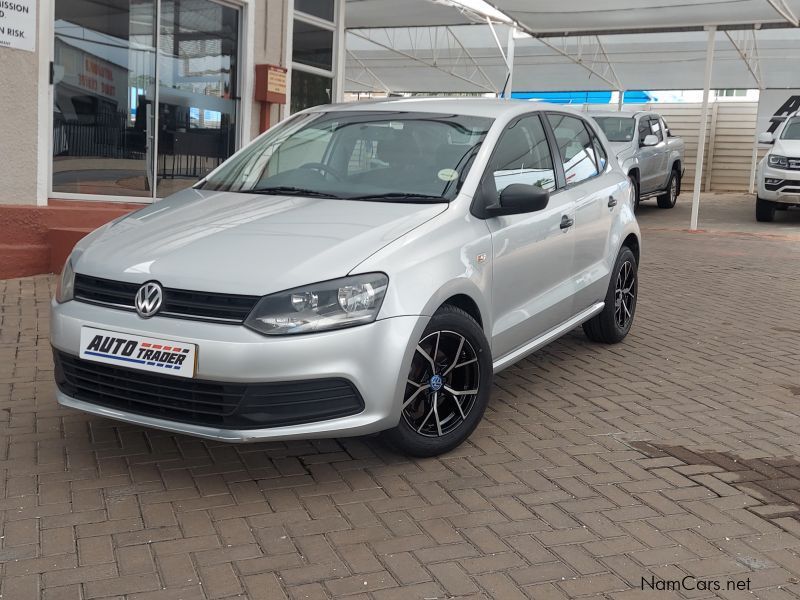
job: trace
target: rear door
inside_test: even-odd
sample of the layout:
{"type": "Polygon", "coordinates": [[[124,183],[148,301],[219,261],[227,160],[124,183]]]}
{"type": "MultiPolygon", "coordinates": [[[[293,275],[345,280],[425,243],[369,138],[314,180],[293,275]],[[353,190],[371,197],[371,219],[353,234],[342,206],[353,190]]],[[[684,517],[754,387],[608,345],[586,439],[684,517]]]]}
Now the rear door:
{"type": "Polygon", "coordinates": [[[642,115],[639,119],[638,126],[638,140],[639,148],[638,152],[640,172],[640,194],[646,194],[655,191],[657,188],[659,176],[659,153],[656,146],[645,146],[644,141],[647,136],[652,134],[652,130],[650,122],[650,117],[646,115],[642,115]]]}
{"type": "Polygon", "coordinates": [[[568,319],[572,315],[573,279],[573,237],[570,223],[574,223],[574,197],[563,185],[563,178],[557,168],[542,118],[537,112],[514,119],[500,137],[483,178],[477,201],[496,203],[502,189],[513,183],[536,185],[552,193],[545,209],[530,213],[488,218],[487,223],[491,233],[493,251],[492,314],[493,318],[492,341],[493,354],[497,359],[522,346],[568,319]]]}
{"type": "Polygon", "coordinates": [[[669,150],[666,132],[662,126],[660,118],[656,116],[650,117],[650,125],[652,134],[656,136],[659,141],[655,147],[655,159],[654,188],[658,190],[666,189],[667,184],[667,179],[670,172],[669,167],[669,150]]]}
{"type": "Polygon", "coordinates": [[[607,152],[599,140],[591,124],[586,120],[577,116],[559,113],[548,113],[548,119],[561,150],[568,191],[575,196],[574,253],[574,269],[575,293],[573,308],[575,314],[604,299],[607,287],[607,278],[610,266],[608,260],[610,243],[609,239],[614,215],[627,200],[621,185],[622,179],[608,168],[607,152]]]}

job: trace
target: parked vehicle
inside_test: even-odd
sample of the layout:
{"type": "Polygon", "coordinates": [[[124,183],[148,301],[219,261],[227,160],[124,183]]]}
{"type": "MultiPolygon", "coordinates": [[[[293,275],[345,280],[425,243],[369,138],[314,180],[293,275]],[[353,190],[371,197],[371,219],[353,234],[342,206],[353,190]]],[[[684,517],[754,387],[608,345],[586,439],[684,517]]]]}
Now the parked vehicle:
{"type": "Polygon", "coordinates": [[[800,114],[794,113],[778,126],[774,134],[766,132],[759,134],[758,142],[772,146],[757,167],[757,178],[758,192],[756,202],[756,220],[766,222],[774,221],[776,209],[784,210],[791,206],[800,206],[800,114]]]}
{"type": "Polygon", "coordinates": [[[636,204],[647,198],[656,197],[658,207],[667,209],[674,207],[681,190],[681,182],[684,171],[684,143],[682,139],[673,135],[663,118],[657,114],[646,110],[634,113],[616,112],[592,112],[591,115],[608,138],[611,150],[615,153],[623,171],[628,175],[636,189],[636,204]]]}
{"type": "Polygon", "coordinates": [[[493,374],[580,325],[592,341],[619,343],[631,328],[636,308],[640,236],[632,208],[632,188],[594,123],[575,111],[550,105],[486,99],[410,99],[321,107],[302,112],[262,135],[193,187],[94,231],[76,246],[64,268],[52,307],[51,337],[59,402],[86,412],[161,429],[232,442],[360,435],[387,430],[386,439],[413,455],[434,455],[454,448],[470,435],[486,410],[493,374]]]}

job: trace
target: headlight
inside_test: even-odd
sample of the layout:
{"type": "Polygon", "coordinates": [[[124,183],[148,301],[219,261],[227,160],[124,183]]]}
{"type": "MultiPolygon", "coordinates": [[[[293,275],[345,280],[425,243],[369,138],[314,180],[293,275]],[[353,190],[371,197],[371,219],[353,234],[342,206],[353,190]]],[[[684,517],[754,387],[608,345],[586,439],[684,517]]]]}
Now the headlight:
{"type": "Polygon", "coordinates": [[[259,301],[245,322],[246,326],[266,335],[282,335],[323,331],[344,328],[373,322],[377,316],[387,289],[388,277],[381,273],[370,273],[318,283],[266,296],[259,301]]]}
{"type": "Polygon", "coordinates": [[[60,277],[57,284],[55,298],[58,303],[63,303],[73,299],[74,293],[74,284],[75,276],[72,263],[72,256],[70,256],[65,263],[60,277]]]}
{"type": "Polygon", "coordinates": [[[784,156],[778,155],[770,154],[768,158],[768,163],[770,167],[788,168],[788,158],[784,156]]]}

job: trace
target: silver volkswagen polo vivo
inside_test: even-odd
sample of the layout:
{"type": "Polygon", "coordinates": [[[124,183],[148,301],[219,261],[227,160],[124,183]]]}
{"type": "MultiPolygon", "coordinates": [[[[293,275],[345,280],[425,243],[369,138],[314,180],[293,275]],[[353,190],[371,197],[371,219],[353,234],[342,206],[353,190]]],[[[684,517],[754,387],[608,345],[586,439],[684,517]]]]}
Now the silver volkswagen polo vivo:
{"type": "Polygon", "coordinates": [[[52,308],[52,334],[58,402],[89,413],[169,431],[232,442],[363,435],[378,432],[402,451],[418,456],[433,455],[453,449],[471,434],[487,408],[493,374],[580,325],[594,342],[621,342],[631,327],[636,305],[640,234],[632,209],[631,190],[601,132],[580,113],[553,105],[486,99],[404,99],[314,108],[298,114],[263,134],[193,187],[99,228],[78,243],[64,266],[52,308]]]}

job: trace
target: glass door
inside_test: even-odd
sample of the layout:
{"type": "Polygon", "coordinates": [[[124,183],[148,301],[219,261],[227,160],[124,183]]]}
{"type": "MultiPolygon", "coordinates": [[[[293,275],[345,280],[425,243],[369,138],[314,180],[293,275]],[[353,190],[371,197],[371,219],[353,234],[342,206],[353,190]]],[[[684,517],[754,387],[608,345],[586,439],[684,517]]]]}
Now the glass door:
{"type": "Polygon", "coordinates": [[[156,56],[155,42],[156,0],[59,0],[55,4],[53,81],[54,85],[52,188],[54,192],[111,196],[153,197],[154,192],[154,160],[156,56]]]}
{"type": "Polygon", "coordinates": [[[158,195],[162,197],[192,185],[235,151],[237,125],[240,10],[234,7],[209,0],[162,0],[159,37],[158,94],[158,154],[157,159],[158,195]]]}

